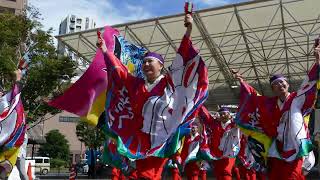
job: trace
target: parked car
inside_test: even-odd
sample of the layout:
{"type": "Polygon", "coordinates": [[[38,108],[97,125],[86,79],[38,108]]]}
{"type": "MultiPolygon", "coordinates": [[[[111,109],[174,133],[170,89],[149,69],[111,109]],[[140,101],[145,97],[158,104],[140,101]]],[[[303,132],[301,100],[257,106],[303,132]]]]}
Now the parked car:
{"type": "Polygon", "coordinates": [[[45,175],[49,173],[50,169],[50,158],[48,157],[26,157],[26,160],[35,160],[35,172],[38,173],[45,175]]]}

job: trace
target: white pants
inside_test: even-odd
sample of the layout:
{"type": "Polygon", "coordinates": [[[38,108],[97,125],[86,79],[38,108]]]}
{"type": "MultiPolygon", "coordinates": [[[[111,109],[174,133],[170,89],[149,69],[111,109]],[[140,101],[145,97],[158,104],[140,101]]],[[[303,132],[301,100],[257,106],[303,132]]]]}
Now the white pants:
{"type": "Polygon", "coordinates": [[[16,166],[19,172],[20,178],[22,180],[29,180],[29,179],[27,175],[27,173],[25,167],[25,158],[20,158],[18,157],[16,162],[16,166]]]}

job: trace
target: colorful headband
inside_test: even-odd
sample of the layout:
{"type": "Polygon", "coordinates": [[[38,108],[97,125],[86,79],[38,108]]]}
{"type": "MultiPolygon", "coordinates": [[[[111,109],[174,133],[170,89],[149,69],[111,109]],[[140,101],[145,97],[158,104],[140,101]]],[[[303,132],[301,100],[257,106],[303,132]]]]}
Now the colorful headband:
{"type": "Polygon", "coordinates": [[[280,80],[284,80],[287,81],[287,79],[281,74],[275,74],[277,75],[273,75],[269,80],[270,85],[271,85],[280,80]]]}
{"type": "Polygon", "coordinates": [[[144,59],[153,59],[157,60],[162,64],[164,64],[164,60],[162,56],[160,54],[153,52],[149,52],[145,54],[144,59]]]}
{"type": "Polygon", "coordinates": [[[230,110],[228,108],[224,107],[223,107],[218,110],[219,114],[221,112],[230,112],[230,110]]]}

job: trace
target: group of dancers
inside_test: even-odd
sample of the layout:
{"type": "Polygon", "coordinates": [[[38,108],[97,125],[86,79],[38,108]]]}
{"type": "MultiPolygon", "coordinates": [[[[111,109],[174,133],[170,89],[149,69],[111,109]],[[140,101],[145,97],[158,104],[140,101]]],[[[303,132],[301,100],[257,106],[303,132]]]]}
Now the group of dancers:
{"type": "MultiPolygon", "coordinates": [[[[218,109],[218,116],[202,117],[203,111],[207,111],[203,105],[198,107],[193,117],[193,121],[190,126],[192,131],[183,138],[181,149],[169,158],[150,157],[137,160],[136,169],[126,176],[122,173],[120,169],[114,168],[112,172],[113,179],[161,179],[162,172],[167,161],[169,162],[173,179],[181,179],[181,173],[184,172],[188,179],[206,179],[206,170],[210,165],[213,169],[214,175],[218,180],[226,179],[230,180],[234,177],[241,179],[293,179],[297,180],[304,179],[307,172],[314,165],[312,150],[309,150],[302,155],[298,152],[303,150],[304,145],[302,141],[311,139],[308,130],[308,125],[304,120],[305,115],[314,107],[315,98],[315,94],[310,96],[306,93],[309,85],[316,89],[316,84],[319,78],[319,56],[320,48],[319,44],[315,44],[314,50],[315,58],[315,62],[311,69],[305,82],[297,92],[289,92],[289,84],[287,79],[281,74],[273,75],[270,79],[270,86],[275,97],[267,97],[258,95],[254,88],[247,84],[239,73],[234,70],[230,70],[239,81],[241,86],[241,91],[254,94],[264,102],[267,107],[273,107],[264,113],[256,114],[257,118],[268,119],[265,121],[261,121],[262,132],[271,139],[271,146],[264,150],[266,154],[266,158],[263,164],[259,159],[255,159],[259,156],[251,143],[255,143],[249,133],[243,132],[232,117],[229,109],[225,108],[218,109]],[[207,146],[214,160],[210,161],[201,160],[201,158],[189,160],[190,153],[194,153],[194,142],[199,142],[199,146],[207,146]],[[204,125],[206,130],[206,137],[203,136],[202,130],[204,125]],[[299,122],[301,126],[295,125],[294,120],[299,122]],[[268,113],[268,117],[258,117],[268,113]],[[310,101],[306,101],[307,98],[314,98],[310,101]],[[179,168],[182,164],[183,168],[179,168]]],[[[159,54],[152,52],[148,52],[144,58],[142,68],[146,78],[138,81],[141,85],[134,89],[136,96],[143,99],[146,94],[149,97],[150,92],[155,96],[164,93],[170,82],[171,74],[162,74],[164,60],[159,54]]],[[[185,20],[185,24],[187,29],[178,52],[178,56],[187,57],[191,54],[191,59],[198,55],[196,49],[186,56],[181,50],[185,48],[192,48],[192,46],[186,47],[186,44],[191,44],[192,16],[186,13],[185,20]]],[[[130,77],[126,68],[115,69],[123,82],[130,77]]],[[[108,57],[108,49],[106,48],[104,40],[100,38],[99,43],[101,49],[108,57]]],[[[130,79],[129,83],[137,84],[135,79],[130,79]]],[[[255,109],[261,108],[257,104],[253,104],[256,105],[255,109]]],[[[137,113],[143,113],[140,108],[137,113]]],[[[185,62],[190,59],[184,59],[185,62]]],[[[240,106],[238,111],[241,111],[240,106]]]]}
{"type": "MultiPolygon", "coordinates": [[[[121,55],[115,53],[116,45],[110,45],[110,41],[99,35],[97,44],[99,48],[97,53],[101,55],[101,61],[105,62],[105,68],[100,70],[105,72],[108,77],[104,81],[94,82],[98,84],[108,83],[108,87],[122,87],[114,90],[112,95],[104,94],[107,100],[100,105],[107,107],[100,119],[105,125],[99,126],[105,129],[110,140],[105,147],[114,146],[107,153],[112,154],[111,159],[117,156],[122,161],[132,165],[128,168],[124,168],[123,164],[116,164],[112,172],[113,179],[145,179],[156,180],[161,179],[164,168],[169,163],[172,179],[181,179],[182,173],[185,173],[188,179],[206,179],[206,170],[211,167],[216,178],[228,180],[234,177],[241,179],[301,180],[305,178],[305,173],[313,166],[312,159],[312,149],[308,148],[310,137],[307,124],[305,118],[314,107],[316,95],[312,94],[319,86],[319,82],[320,46],[316,43],[314,49],[315,61],[301,89],[296,92],[289,92],[289,84],[286,78],[281,74],[273,75],[270,79],[270,86],[275,96],[271,97],[262,96],[248,84],[238,72],[231,70],[240,84],[241,93],[239,108],[237,114],[234,119],[229,109],[221,108],[212,116],[203,104],[208,95],[208,76],[207,69],[197,49],[192,45],[191,36],[193,24],[192,14],[186,13],[184,23],[186,30],[174,61],[168,69],[164,68],[165,60],[161,55],[155,52],[148,52],[143,56],[141,69],[145,78],[134,76],[128,69],[127,65],[120,62],[121,55]],[[259,139],[248,130],[250,125],[269,141],[268,146],[261,144],[259,139]],[[241,120],[247,118],[259,120],[244,126],[241,120]],[[244,112],[254,109],[255,113],[252,117],[244,112]],[[112,103],[115,98],[117,103],[112,103]],[[242,117],[243,113],[247,117],[242,117]]],[[[1,102],[8,102],[5,108],[1,106],[0,153],[0,170],[9,174],[14,161],[9,158],[8,148],[20,148],[24,136],[19,136],[21,140],[14,146],[7,146],[9,142],[18,131],[18,125],[11,127],[14,129],[2,128],[8,125],[4,121],[12,111],[15,102],[1,98],[1,102]],[[5,129],[11,132],[4,140],[1,135],[5,129]]],[[[23,133],[26,127],[22,127],[23,133]]],[[[4,93],[0,92],[3,98],[4,93]]]]}

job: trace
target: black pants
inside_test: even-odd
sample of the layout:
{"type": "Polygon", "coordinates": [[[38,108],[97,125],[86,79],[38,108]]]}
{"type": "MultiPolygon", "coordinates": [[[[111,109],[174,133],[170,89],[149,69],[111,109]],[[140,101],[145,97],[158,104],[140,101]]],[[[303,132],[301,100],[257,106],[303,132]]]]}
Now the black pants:
{"type": "Polygon", "coordinates": [[[96,176],[96,172],[95,165],[89,165],[88,176],[88,178],[95,178],[96,176]]]}

